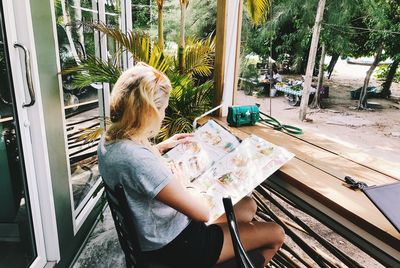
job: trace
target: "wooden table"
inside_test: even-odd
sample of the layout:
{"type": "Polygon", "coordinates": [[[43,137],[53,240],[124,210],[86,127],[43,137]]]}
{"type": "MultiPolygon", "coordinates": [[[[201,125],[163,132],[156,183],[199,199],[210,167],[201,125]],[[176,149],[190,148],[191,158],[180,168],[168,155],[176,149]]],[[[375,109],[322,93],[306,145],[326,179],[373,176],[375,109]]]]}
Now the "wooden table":
{"type": "Polygon", "coordinates": [[[283,147],[294,153],[296,157],[286,164],[272,176],[268,180],[269,185],[288,198],[310,214],[378,260],[389,267],[400,267],[400,234],[365,195],[362,191],[349,189],[343,182],[344,177],[348,176],[366,183],[370,186],[375,185],[381,185],[400,181],[400,164],[377,159],[353,149],[338,144],[333,141],[318,136],[312,133],[305,133],[301,135],[292,135],[274,130],[268,126],[259,123],[255,126],[250,126],[235,128],[227,126],[226,118],[212,118],[241,139],[254,134],[270,142],[283,147]]]}

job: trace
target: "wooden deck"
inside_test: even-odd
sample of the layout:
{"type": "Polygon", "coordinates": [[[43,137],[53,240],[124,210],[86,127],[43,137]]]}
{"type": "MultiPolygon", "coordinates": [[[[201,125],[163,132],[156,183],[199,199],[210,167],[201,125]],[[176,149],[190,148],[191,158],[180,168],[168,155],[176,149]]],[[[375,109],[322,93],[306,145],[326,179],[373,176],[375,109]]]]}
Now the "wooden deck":
{"type": "Polygon", "coordinates": [[[317,212],[314,216],[323,215],[322,222],[333,228],[337,227],[337,231],[362,249],[388,266],[400,263],[400,234],[365,195],[362,191],[350,189],[344,185],[344,177],[349,176],[358,181],[362,181],[370,185],[381,185],[400,181],[400,164],[393,163],[379,159],[374,158],[363,153],[310,133],[299,135],[291,135],[275,130],[268,126],[259,123],[255,126],[232,128],[227,125],[225,118],[212,118],[228,129],[239,138],[244,138],[250,134],[254,134],[293,152],[296,156],[269,179],[271,183],[300,200],[306,206],[317,212]]]}

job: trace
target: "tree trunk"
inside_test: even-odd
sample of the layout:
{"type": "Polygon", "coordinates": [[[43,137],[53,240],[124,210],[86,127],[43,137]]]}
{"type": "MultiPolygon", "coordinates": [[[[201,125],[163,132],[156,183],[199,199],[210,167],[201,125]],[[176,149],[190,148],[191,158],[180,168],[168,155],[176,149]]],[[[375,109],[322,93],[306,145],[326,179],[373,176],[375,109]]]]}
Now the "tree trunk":
{"type": "Polygon", "coordinates": [[[326,50],[325,43],[322,43],[322,48],[320,62],[319,67],[319,71],[317,87],[312,104],[310,105],[312,109],[313,108],[321,108],[320,101],[320,88],[321,88],[323,84],[324,72],[324,65],[326,50]]]}
{"type": "Polygon", "coordinates": [[[81,1],[79,0],[74,0],[74,4],[76,8],[75,13],[75,21],[76,23],[80,23],[80,25],[81,26],[77,27],[77,33],[79,41],[83,46],[84,44],[84,40],[83,29],[84,27],[82,23],[82,18],[81,1]]]}
{"type": "Polygon", "coordinates": [[[309,90],[311,86],[312,79],[316,56],[320,31],[326,0],[319,0],[317,12],[314,26],[309,56],[308,60],[305,80],[303,88],[302,100],[301,100],[299,116],[300,120],[302,121],[306,119],[306,113],[308,105],[309,95],[309,90]]]}
{"type": "Polygon", "coordinates": [[[340,54],[333,54],[327,69],[328,74],[328,78],[329,80],[333,72],[335,66],[339,58],[340,54]]]}
{"type": "Polygon", "coordinates": [[[61,5],[63,16],[64,27],[66,32],[68,41],[70,46],[71,52],[75,60],[78,64],[80,63],[80,59],[78,56],[73,40],[72,36],[71,29],[72,26],[70,17],[67,11],[65,0],[61,0],[61,5]]]}
{"type": "Polygon", "coordinates": [[[377,66],[380,60],[383,49],[383,45],[380,45],[377,50],[376,55],[372,64],[366,74],[366,77],[365,77],[363,86],[360,93],[360,97],[358,103],[358,109],[365,109],[367,105],[367,89],[370,79],[371,76],[374,70],[377,66]]]}
{"type": "Polygon", "coordinates": [[[391,94],[390,88],[393,80],[395,76],[397,69],[399,66],[400,60],[400,56],[398,57],[396,57],[393,62],[390,66],[390,68],[384,83],[382,85],[382,89],[381,96],[384,98],[389,98],[391,94]]]}
{"type": "Polygon", "coordinates": [[[185,27],[186,15],[187,1],[185,1],[181,0],[181,11],[180,38],[178,53],[179,69],[182,74],[184,71],[185,60],[184,58],[185,38],[185,27]]]}
{"type": "Polygon", "coordinates": [[[161,50],[162,52],[163,50],[164,45],[163,28],[163,8],[158,7],[158,45],[161,50]]]}

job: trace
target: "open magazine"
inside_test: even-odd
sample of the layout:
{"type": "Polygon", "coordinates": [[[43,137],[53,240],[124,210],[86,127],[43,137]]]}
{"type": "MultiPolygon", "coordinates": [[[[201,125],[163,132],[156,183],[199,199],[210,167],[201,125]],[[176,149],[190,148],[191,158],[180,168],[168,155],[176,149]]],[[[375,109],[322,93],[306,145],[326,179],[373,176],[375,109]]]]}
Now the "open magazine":
{"type": "Polygon", "coordinates": [[[193,189],[204,195],[211,210],[210,222],[212,222],[224,213],[224,209],[222,201],[222,197],[230,195],[233,203],[236,203],[255,188],[283,165],[291,159],[294,155],[283,148],[270,143],[265,140],[254,135],[252,135],[240,142],[236,137],[213,120],[209,120],[206,124],[196,130],[191,143],[183,144],[177,146],[164,155],[167,161],[179,168],[182,176],[187,180],[183,182],[187,188],[193,189]]]}

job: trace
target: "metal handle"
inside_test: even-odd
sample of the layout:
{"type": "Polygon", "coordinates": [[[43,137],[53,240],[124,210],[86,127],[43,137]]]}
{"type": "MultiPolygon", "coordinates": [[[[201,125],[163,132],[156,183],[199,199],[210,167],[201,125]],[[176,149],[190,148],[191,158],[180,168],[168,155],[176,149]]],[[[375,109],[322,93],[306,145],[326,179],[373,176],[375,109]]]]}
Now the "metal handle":
{"type": "Polygon", "coordinates": [[[26,104],[25,102],[23,105],[24,108],[27,107],[34,105],[35,101],[35,92],[33,86],[31,69],[30,60],[30,54],[28,49],[23,45],[16,43],[15,42],[14,47],[16,48],[18,47],[23,49],[25,56],[25,61],[26,77],[28,89],[30,96],[31,101],[28,103],[26,104]]]}

